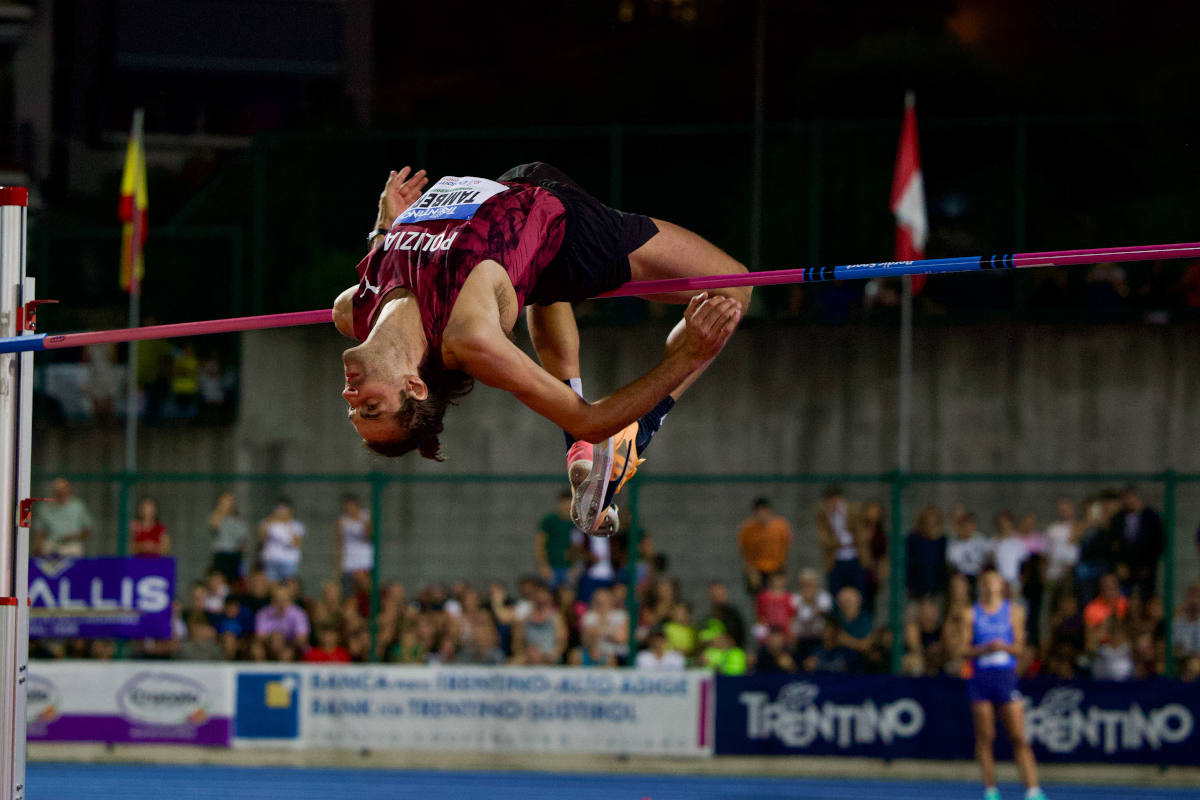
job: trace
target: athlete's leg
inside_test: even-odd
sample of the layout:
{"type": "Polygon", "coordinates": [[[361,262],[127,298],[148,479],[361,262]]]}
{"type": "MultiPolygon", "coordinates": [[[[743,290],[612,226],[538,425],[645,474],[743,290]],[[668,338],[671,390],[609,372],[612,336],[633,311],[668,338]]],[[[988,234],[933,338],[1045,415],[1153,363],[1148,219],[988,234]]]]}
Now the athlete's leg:
{"type": "Polygon", "coordinates": [[[993,749],[995,733],[995,717],[993,705],[988,701],[972,702],[971,710],[974,727],[975,743],[975,756],[980,768],[982,778],[985,788],[995,787],[995,762],[993,749]]]}
{"type": "Polygon", "coordinates": [[[572,306],[565,301],[544,306],[531,305],[526,308],[527,321],[532,343],[542,365],[552,376],[565,381],[580,376],[579,350],[580,341],[572,306]]]}
{"type": "MultiPolygon", "coordinates": [[[[675,224],[654,219],[659,232],[629,255],[632,281],[639,281],[698,276],[743,273],[748,271],[746,267],[723,251],[698,235],[675,224]]],[[[709,290],[711,294],[728,296],[740,301],[744,311],[748,306],[751,293],[750,287],[729,287],[709,290]]],[[[688,291],[645,296],[650,300],[685,304],[698,292],[688,291]]]]}
{"type": "Polygon", "coordinates": [[[1036,761],[1031,747],[1025,738],[1024,711],[1023,703],[1017,699],[1004,704],[999,709],[999,717],[1007,731],[1011,742],[1014,758],[1024,786],[1028,790],[1038,786],[1036,761]]]}

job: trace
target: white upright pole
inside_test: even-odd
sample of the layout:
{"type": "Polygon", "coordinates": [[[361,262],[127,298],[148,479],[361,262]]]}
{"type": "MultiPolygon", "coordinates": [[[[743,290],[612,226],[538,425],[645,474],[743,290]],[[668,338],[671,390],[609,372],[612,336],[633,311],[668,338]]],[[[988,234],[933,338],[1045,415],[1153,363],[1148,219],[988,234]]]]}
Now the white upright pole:
{"type": "MultiPolygon", "coordinates": [[[[28,530],[20,525],[20,502],[29,496],[29,465],[30,415],[32,408],[32,360],[19,353],[0,357],[0,519],[4,528],[0,529],[0,799],[23,800],[25,796],[25,683],[27,675],[28,632],[28,530]]],[[[32,299],[32,284],[25,279],[25,234],[27,190],[20,187],[0,187],[0,328],[6,336],[23,335],[23,302],[32,299]]]]}

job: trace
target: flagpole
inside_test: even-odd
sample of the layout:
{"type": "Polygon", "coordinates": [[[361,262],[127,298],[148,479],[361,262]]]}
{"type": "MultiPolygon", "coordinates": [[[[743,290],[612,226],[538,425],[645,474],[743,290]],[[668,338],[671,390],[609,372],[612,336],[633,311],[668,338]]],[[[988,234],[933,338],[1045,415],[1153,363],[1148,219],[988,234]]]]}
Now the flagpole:
{"type": "MultiPolygon", "coordinates": [[[[901,279],[902,283],[898,407],[897,469],[901,472],[908,472],[911,467],[911,433],[913,356],[912,351],[913,329],[913,295],[912,276],[904,275],[901,279]]],[[[910,90],[905,95],[905,113],[916,105],[914,92],[910,90]]]]}
{"type": "MultiPolygon", "coordinates": [[[[131,485],[129,478],[137,472],[138,417],[139,403],[137,378],[138,364],[138,341],[130,341],[127,368],[125,445],[124,462],[126,478],[122,483],[119,505],[121,515],[118,525],[118,545],[119,555],[125,555],[131,532],[126,529],[133,515],[129,496],[131,485]]],[[[141,249],[142,219],[141,210],[138,206],[138,187],[145,176],[139,175],[135,181],[130,248],[129,281],[129,327],[138,327],[140,323],[140,277],[138,273],[138,258],[141,249]]],[[[136,169],[140,171],[144,162],[142,150],[144,111],[140,108],[135,110],[131,135],[138,144],[139,149],[136,169]]]]}

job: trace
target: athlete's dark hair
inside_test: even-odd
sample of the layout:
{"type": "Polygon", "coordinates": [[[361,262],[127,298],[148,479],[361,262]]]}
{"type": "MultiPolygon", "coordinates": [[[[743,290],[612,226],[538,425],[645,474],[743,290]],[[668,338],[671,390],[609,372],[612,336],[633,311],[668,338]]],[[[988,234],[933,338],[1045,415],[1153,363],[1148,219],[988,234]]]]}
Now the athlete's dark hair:
{"type": "Polygon", "coordinates": [[[444,429],[443,418],[447,407],[470,392],[474,386],[474,378],[463,372],[444,368],[438,355],[432,353],[426,363],[417,372],[428,388],[428,394],[425,400],[418,401],[407,395],[394,417],[397,424],[405,431],[402,436],[387,441],[365,442],[368,448],[381,455],[389,457],[398,457],[418,448],[422,457],[438,461],[444,461],[438,436],[444,429]]]}

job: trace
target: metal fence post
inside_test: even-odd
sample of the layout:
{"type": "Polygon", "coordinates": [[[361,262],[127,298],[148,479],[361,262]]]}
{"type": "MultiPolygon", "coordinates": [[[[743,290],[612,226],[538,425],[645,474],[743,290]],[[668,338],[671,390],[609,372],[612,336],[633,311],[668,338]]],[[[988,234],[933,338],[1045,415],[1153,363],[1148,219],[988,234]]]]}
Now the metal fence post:
{"type": "Polygon", "coordinates": [[[378,620],[381,602],[380,574],[381,570],[381,553],[383,518],[382,512],[383,502],[383,492],[387,484],[387,477],[381,473],[373,471],[369,474],[373,557],[371,573],[370,609],[368,628],[370,636],[370,662],[379,661],[378,644],[378,620]]]}
{"type": "Polygon", "coordinates": [[[1171,468],[1163,473],[1164,493],[1164,510],[1165,548],[1162,560],[1164,569],[1163,597],[1165,629],[1165,676],[1172,678],[1176,676],[1176,661],[1174,657],[1174,641],[1173,628],[1175,609],[1176,535],[1177,513],[1177,473],[1171,468]]]}
{"type": "Polygon", "coordinates": [[[906,555],[904,534],[903,493],[907,480],[906,472],[898,470],[890,475],[891,489],[891,531],[889,535],[889,626],[892,635],[891,650],[891,672],[899,675],[904,650],[903,621],[906,586],[906,555]]]}
{"type": "Polygon", "coordinates": [[[627,539],[626,567],[627,571],[627,587],[626,608],[629,620],[628,657],[628,667],[635,667],[634,655],[636,650],[635,635],[637,630],[640,610],[640,602],[637,589],[638,582],[637,573],[641,534],[640,517],[640,497],[641,481],[635,476],[630,482],[629,493],[630,524],[627,539]]]}

